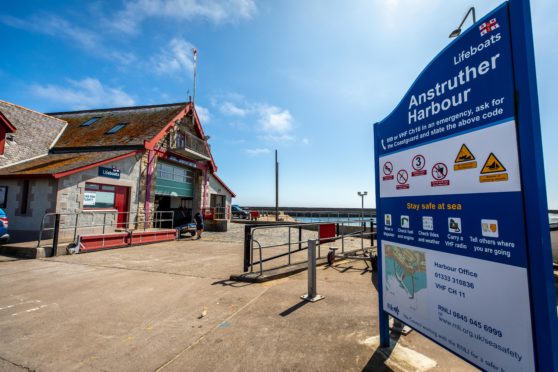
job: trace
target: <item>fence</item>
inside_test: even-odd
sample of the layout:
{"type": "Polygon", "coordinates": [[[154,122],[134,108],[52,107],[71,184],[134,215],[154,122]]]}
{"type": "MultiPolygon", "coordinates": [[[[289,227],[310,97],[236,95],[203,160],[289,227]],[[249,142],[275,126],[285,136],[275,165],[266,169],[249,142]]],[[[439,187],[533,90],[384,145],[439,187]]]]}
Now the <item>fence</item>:
{"type": "MultiPolygon", "coordinates": [[[[327,222],[336,223],[343,222],[346,224],[358,225],[360,221],[368,218],[373,220],[375,224],[375,217],[371,216],[369,211],[318,211],[308,211],[286,210],[284,211],[279,211],[279,221],[288,222],[310,223],[315,222],[327,222]]],[[[275,212],[269,209],[251,209],[253,208],[247,210],[247,212],[256,212],[255,214],[268,220],[275,221],[275,212]]]]}
{"type": "Polygon", "coordinates": [[[258,267],[261,276],[264,270],[264,262],[267,266],[266,270],[303,262],[295,260],[299,257],[298,253],[308,250],[308,240],[317,240],[318,259],[322,257],[322,245],[332,243],[340,245],[339,250],[341,255],[365,250],[365,245],[373,246],[375,235],[373,220],[369,218],[367,219],[334,221],[310,223],[296,223],[245,225],[243,268],[244,272],[254,272],[254,267],[258,267]],[[274,264],[268,265],[274,260],[274,264]]]}
{"type": "Polygon", "coordinates": [[[202,210],[204,218],[204,219],[211,220],[221,220],[228,219],[229,214],[230,212],[230,208],[224,207],[210,207],[202,210]]]}
{"type": "MultiPolygon", "coordinates": [[[[60,213],[59,232],[58,237],[60,241],[76,241],[78,235],[104,234],[108,234],[120,231],[141,230],[174,229],[174,211],[157,211],[146,217],[145,213],[108,211],[83,211],[78,213],[60,213]]],[[[43,240],[52,239],[54,234],[56,217],[57,213],[46,213],[42,219],[38,238],[37,247],[41,246],[43,240]]]]}

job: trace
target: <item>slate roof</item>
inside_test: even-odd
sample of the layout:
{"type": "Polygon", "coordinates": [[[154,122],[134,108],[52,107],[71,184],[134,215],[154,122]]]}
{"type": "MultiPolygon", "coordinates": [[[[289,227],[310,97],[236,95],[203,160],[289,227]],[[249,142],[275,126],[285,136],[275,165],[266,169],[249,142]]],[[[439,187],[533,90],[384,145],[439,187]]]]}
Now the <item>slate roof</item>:
{"type": "MultiPolygon", "coordinates": [[[[36,158],[24,155],[21,160],[32,158],[29,160],[1,168],[2,164],[0,159],[0,177],[63,177],[69,174],[126,157],[145,150],[146,142],[156,142],[166,133],[162,130],[185,109],[193,109],[190,102],[144,106],[113,108],[41,114],[0,100],[0,103],[23,111],[13,117],[36,117],[36,121],[57,124],[58,131],[49,136],[39,130],[28,135],[30,143],[24,147],[27,149],[35,147],[37,143],[46,142],[47,138],[52,140],[43,150],[34,156],[46,154],[36,158]],[[119,123],[127,123],[124,128],[113,134],[105,134],[119,123]],[[81,126],[85,121],[98,116],[98,121],[89,126],[81,126]],[[62,130],[62,133],[48,154],[50,145],[62,130]]],[[[218,169],[209,150],[211,173],[234,197],[235,195],[214,172],[218,169]]],[[[205,137],[195,109],[190,111],[195,115],[196,129],[201,139],[205,137]]],[[[20,133],[17,120],[13,121],[0,105],[0,109],[17,129],[16,133],[20,133]]]]}
{"type": "Polygon", "coordinates": [[[74,153],[49,154],[26,162],[10,166],[0,169],[0,179],[3,176],[53,176],[63,173],[81,170],[85,167],[91,167],[98,166],[111,161],[116,158],[122,158],[136,153],[134,151],[124,150],[119,151],[90,152],[74,153]]]}
{"type": "Polygon", "coordinates": [[[47,114],[69,122],[68,126],[56,144],[55,149],[64,149],[84,147],[96,147],[132,145],[143,146],[144,142],[152,139],[175,117],[190,104],[186,102],[170,104],[102,109],[67,112],[59,112],[47,114]],[[113,134],[105,134],[112,128],[120,123],[126,123],[125,127],[113,134]],[[91,125],[86,127],[81,126],[84,122],[95,117],[101,118],[91,125]]]}
{"type": "Polygon", "coordinates": [[[49,149],[66,125],[65,121],[7,102],[0,100],[0,111],[16,129],[14,135],[15,141],[6,141],[4,154],[0,156],[0,167],[8,165],[48,153],[49,149]]]}

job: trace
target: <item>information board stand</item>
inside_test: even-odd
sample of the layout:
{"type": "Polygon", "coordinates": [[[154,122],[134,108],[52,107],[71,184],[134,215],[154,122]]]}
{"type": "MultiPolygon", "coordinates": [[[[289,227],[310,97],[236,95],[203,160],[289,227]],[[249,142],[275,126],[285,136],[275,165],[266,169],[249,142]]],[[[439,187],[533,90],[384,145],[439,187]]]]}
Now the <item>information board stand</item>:
{"type": "Polygon", "coordinates": [[[389,314],[481,369],[491,371],[533,370],[550,371],[558,369],[558,330],[549,231],[530,15],[528,1],[512,0],[499,6],[447,46],[423,71],[394,111],[374,127],[379,271],[380,338],[382,346],[389,346],[389,314]]]}

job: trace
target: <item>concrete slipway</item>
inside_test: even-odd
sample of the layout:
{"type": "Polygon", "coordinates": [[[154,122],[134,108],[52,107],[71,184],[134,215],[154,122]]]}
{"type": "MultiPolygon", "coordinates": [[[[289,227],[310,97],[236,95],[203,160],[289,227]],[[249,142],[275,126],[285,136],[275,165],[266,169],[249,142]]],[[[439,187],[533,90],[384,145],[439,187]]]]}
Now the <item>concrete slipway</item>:
{"type": "Polygon", "coordinates": [[[229,275],[240,271],[242,259],[242,243],[203,241],[172,242],[78,255],[36,260],[16,260],[5,257],[0,260],[0,370],[13,371],[33,370],[46,371],[215,371],[363,371],[467,371],[473,369],[469,365],[415,332],[398,338],[395,348],[382,351],[378,349],[377,328],[377,292],[370,272],[363,271],[364,263],[347,261],[328,267],[318,267],[318,293],[327,296],[325,300],[312,304],[301,303],[299,297],[306,292],[306,272],[272,282],[257,284],[230,282],[229,275]]]}

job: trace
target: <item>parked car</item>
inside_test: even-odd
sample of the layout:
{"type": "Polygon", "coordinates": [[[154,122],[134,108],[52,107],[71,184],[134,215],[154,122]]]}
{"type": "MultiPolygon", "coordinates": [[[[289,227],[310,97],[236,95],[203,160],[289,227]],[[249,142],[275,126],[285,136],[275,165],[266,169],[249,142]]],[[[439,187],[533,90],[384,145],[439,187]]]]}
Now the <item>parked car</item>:
{"type": "Polygon", "coordinates": [[[231,208],[232,214],[232,218],[236,218],[249,219],[250,217],[250,213],[247,211],[242,209],[240,206],[236,205],[232,205],[231,208]]]}
{"type": "Polygon", "coordinates": [[[9,237],[8,230],[8,219],[6,214],[1,208],[0,210],[0,243],[4,243],[8,242],[10,235],[9,237]]]}

